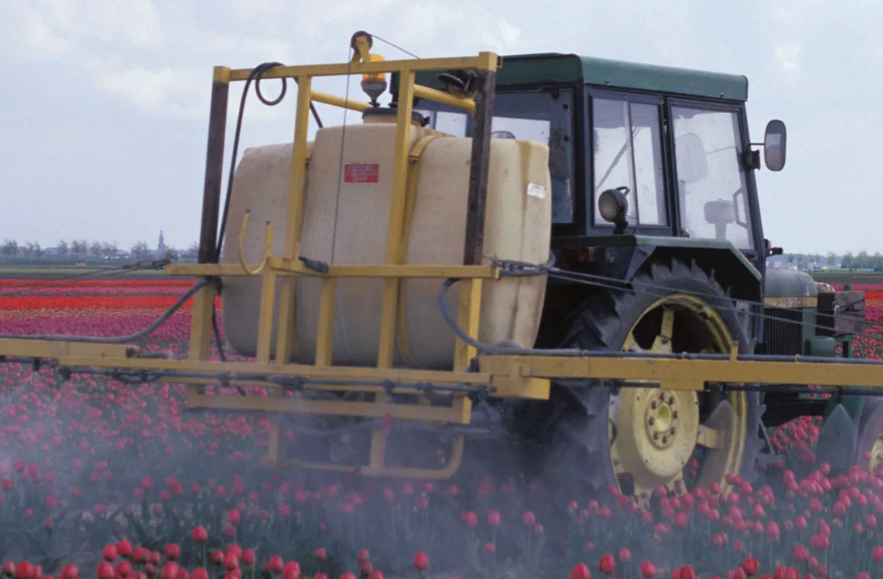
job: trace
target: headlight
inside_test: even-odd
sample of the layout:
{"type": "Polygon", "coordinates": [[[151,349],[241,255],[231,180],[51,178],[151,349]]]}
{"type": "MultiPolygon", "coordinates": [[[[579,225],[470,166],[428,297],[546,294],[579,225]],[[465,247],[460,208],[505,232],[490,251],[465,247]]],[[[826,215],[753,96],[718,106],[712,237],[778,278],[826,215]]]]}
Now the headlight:
{"type": "Polygon", "coordinates": [[[610,189],[606,190],[599,195],[598,205],[599,211],[602,217],[607,221],[611,223],[618,224],[625,222],[628,208],[628,202],[626,198],[627,188],[620,188],[618,189],[610,189]]]}

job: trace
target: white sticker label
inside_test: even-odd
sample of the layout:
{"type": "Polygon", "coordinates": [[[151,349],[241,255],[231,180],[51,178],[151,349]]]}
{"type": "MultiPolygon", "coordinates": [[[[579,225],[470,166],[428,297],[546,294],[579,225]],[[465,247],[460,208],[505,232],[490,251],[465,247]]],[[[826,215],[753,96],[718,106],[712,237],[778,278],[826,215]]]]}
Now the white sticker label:
{"type": "Polygon", "coordinates": [[[527,187],[527,195],[542,199],[546,199],[546,190],[545,186],[535,183],[530,182],[527,187]]]}

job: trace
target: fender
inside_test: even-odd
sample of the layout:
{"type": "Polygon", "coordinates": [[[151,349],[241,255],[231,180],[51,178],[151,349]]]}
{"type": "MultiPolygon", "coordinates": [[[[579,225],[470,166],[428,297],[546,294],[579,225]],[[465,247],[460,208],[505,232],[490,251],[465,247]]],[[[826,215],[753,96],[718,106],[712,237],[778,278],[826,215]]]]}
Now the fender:
{"type": "Polygon", "coordinates": [[[655,257],[677,257],[688,262],[694,260],[708,270],[714,270],[714,277],[725,287],[730,288],[733,298],[761,302],[763,297],[763,282],[762,275],[745,256],[728,241],[724,240],[696,239],[638,235],[612,235],[606,236],[575,238],[559,238],[553,240],[553,249],[592,247],[596,253],[595,262],[598,268],[596,273],[625,281],[631,280],[648,260],[655,257]]]}

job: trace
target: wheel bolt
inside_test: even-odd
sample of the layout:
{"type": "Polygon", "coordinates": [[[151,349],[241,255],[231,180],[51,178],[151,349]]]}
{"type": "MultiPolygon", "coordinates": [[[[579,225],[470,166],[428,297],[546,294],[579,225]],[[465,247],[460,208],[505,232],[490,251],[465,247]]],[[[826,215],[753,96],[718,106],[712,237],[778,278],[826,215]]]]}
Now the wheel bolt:
{"type": "Polygon", "coordinates": [[[658,440],[660,436],[658,432],[654,432],[656,433],[653,433],[653,438],[654,440],[658,440]]]}
{"type": "Polygon", "coordinates": [[[655,418],[651,416],[651,417],[648,418],[648,423],[650,426],[654,425],[655,421],[655,418]]]}
{"type": "Polygon", "coordinates": [[[675,399],[672,395],[670,398],[669,396],[668,403],[669,405],[673,405],[675,403],[675,399]]]}
{"type": "Polygon", "coordinates": [[[664,392],[660,392],[659,399],[664,402],[665,400],[665,394],[664,392]]]}
{"type": "Polygon", "coordinates": [[[677,419],[678,417],[678,413],[677,411],[673,411],[672,416],[673,419],[677,419]]]}
{"type": "Polygon", "coordinates": [[[671,435],[675,435],[676,433],[676,429],[675,427],[671,427],[670,429],[670,433],[671,435]]]}
{"type": "Polygon", "coordinates": [[[663,436],[662,441],[663,444],[667,444],[669,440],[668,437],[669,436],[663,436]]]}
{"type": "Polygon", "coordinates": [[[658,406],[658,402],[654,400],[651,404],[651,409],[656,410],[658,406]]]}

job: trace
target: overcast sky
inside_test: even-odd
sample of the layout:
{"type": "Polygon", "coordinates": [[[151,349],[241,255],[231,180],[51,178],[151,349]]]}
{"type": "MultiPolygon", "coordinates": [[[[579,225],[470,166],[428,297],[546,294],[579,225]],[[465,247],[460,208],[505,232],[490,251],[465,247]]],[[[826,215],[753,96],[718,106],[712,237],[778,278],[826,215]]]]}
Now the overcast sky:
{"type": "MultiPolygon", "coordinates": [[[[753,141],[760,141],[766,120],[782,117],[789,127],[788,165],[782,173],[760,172],[758,177],[766,237],[791,252],[883,251],[883,190],[880,104],[883,100],[883,34],[883,1],[743,0],[739,2],[708,0],[562,0],[555,2],[460,0],[327,0],[323,2],[296,0],[6,0],[0,2],[0,59],[4,72],[0,113],[0,237],[53,245],[61,238],[115,241],[125,249],[141,239],[154,247],[161,228],[169,245],[186,248],[198,235],[212,66],[249,67],[271,59],[289,64],[343,61],[352,32],[363,28],[425,57],[471,55],[485,49],[503,54],[554,51],[742,74],[750,79],[748,110],[753,141]]],[[[291,140],[294,99],[288,96],[281,106],[268,110],[251,97],[244,130],[243,146],[291,140]]],[[[318,88],[342,93],[342,85],[326,81],[318,88]]],[[[386,58],[397,57],[396,51],[380,46],[386,58]]],[[[334,110],[323,109],[323,117],[335,119],[334,110]]],[[[231,91],[231,115],[239,95],[231,91]]]]}

